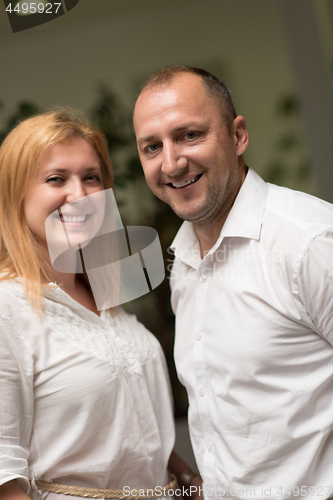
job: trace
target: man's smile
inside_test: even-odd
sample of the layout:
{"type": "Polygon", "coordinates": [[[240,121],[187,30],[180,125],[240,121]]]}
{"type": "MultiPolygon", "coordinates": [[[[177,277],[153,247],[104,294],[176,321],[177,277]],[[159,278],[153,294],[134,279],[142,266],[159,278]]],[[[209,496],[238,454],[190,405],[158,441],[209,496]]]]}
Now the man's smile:
{"type": "Polygon", "coordinates": [[[167,185],[177,189],[182,188],[188,186],[188,185],[196,182],[202,175],[203,174],[199,174],[195,176],[181,182],[175,183],[168,183],[167,185]]]}

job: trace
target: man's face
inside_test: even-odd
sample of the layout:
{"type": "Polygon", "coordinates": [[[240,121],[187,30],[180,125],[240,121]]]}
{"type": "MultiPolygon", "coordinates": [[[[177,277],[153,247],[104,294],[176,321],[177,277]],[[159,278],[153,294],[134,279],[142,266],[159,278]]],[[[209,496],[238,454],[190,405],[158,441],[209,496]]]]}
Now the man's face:
{"type": "Polygon", "coordinates": [[[136,105],[134,115],[134,124],[140,158],[148,185],[155,195],[170,206],[180,218],[196,223],[224,219],[230,208],[245,177],[245,166],[239,158],[246,148],[248,139],[245,121],[242,117],[237,117],[231,125],[230,133],[216,101],[205,93],[199,76],[188,73],[180,73],[166,86],[149,88],[141,94],[136,105]]]}

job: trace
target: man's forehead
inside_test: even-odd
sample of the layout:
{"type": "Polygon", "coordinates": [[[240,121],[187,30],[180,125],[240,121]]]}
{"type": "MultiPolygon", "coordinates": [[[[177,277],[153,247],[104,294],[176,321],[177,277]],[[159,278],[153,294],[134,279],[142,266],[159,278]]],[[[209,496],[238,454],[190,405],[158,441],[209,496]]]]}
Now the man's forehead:
{"type": "Polygon", "coordinates": [[[204,90],[200,77],[188,73],[175,76],[172,80],[162,84],[158,84],[145,88],[140,95],[136,103],[134,111],[134,125],[142,117],[161,113],[163,109],[167,112],[181,107],[189,110],[202,107],[209,105],[210,100],[204,90]]]}
{"type": "Polygon", "coordinates": [[[204,88],[201,76],[187,72],[182,72],[171,76],[167,81],[153,83],[144,88],[138,100],[142,97],[143,98],[148,98],[155,95],[159,95],[163,93],[177,89],[177,90],[181,90],[184,88],[190,91],[192,90],[202,92],[204,93],[204,88]]]}

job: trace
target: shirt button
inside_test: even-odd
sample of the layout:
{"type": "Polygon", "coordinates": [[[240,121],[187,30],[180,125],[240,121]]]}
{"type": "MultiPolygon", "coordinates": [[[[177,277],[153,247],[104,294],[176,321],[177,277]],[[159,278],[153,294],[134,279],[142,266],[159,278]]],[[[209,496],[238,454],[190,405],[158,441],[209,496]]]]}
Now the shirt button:
{"type": "Polygon", "coordinates": [[[196,334],[196,338],[199,340],[201,340],[203,336],[203,333],[200,331],[199,330],[196,334]]]}
{"type": "Polygon", "coordinates": [[[211,443],[208,443],[207,445],[207,449],[210,453],[211,452],[213,448],[211,443]]]}
{"type": "Polygon", "coordinates": [[[207,281],[207,276],[204,274],[203,274],[200,279],[201,279],[201,282],[204,283],[207,281]]]}
{"type": "Polygon", "coordinates": [[[205,389],[204,388],[200,388],[199,391],[200,396],[203,397],[205,394],[205,389]]]}

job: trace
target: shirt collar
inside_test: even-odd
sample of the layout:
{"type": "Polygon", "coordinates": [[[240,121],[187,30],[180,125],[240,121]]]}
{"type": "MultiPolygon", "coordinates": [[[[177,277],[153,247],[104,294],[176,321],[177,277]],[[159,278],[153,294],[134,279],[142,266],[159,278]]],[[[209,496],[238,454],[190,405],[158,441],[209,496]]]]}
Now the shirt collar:
{"type": "MultiPolygon", "coordinates": [[[[213,253],[220,245],[224,237],[240,237],[259,240],[263,217],[268,191],[268,186],[252,168],[249,168],[244,182],[236,198],[233,206],[223,226],[219,237],[214,247],[210,250],[209,254],[213,253]]],[[[201,252],[198,239],[192,224],[186,220],[182,225],[177,234],[170,247],[175,253],[175,255],[186,263],[192,265],[194,256],[201,252]]],[[[198,261],[196,256],[195,261],[198,261]]]]}

